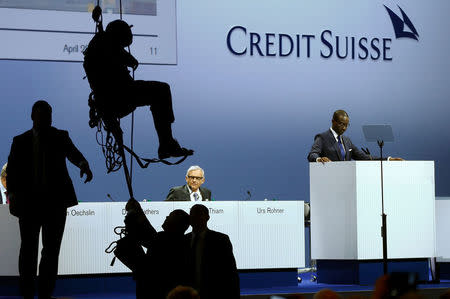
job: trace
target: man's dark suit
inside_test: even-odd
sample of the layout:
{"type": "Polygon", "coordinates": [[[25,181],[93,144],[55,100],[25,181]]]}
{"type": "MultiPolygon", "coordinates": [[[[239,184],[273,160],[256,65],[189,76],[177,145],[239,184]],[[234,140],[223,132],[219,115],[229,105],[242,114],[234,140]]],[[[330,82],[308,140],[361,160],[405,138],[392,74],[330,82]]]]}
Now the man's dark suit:
{"type": "MultiPolygon", "coordinates": [[[[199,290],[201,299],[229,299],[240,298],[240,292],[239,279],[232,247],[229,237],[225,234],[207,229],[205,233],[200,269],[201,274],[200,285],[195,285],[195,281],[191,282],[192,286],[199,290]]],[[[192,249],[189,270],[191,279],[195,278],[195,253],[192,249]]],[[[193,233],[186,234],[186,241],[189,247],[193,242],[193,233]]]]}
{"type": "MultiPolygon", "coordinates": [[[[190,195],[189,190],[187,185],[182,185],[184,186],[179,186],[171,188],[165,200],[166,201],[190,201],[190,195]]],[[[199,187],[200,192],[202,197],[202,201],[210,201],[211,199],[211,191],[208,189],[203,187],[199,187]]]]}
{"type": "Polygon", "coordinates": [[[342,159],[340,151],[339,145],[330,129],[326,131],[315,136],[314,143],[308,156],[308,160],[311,162],[316,162],[317,157],[327,157],[333,161],[339,161],[362,160],[371,160],[372,158],[368,155],[367,155],[356,147],[347,136],[341,135],[342,139],[345,150],[346,151],[344,160],[342,159]]]}
{"type": "Polygon", "coordinates": [[[184,285],[188,282],[186,270],[187,264],[186,252],[189,250],[184,239],[184,235],[171,233],[165,231],[161,231],[156,234],[147,247],[148,249],[144,260],[141,264],[136,277],[136,299],[145,299],[149,298],[156,299],[165,299],[170,291],[178,285],[184,285]]]}
{"type": "Polygon", "coordinates": [[[8,161],[7,172],[7,184],[9,193],[14,195],[10,200],[10,210],[11,214],[18,217],[21,237],[21,245],[19,257],[20,288],[25,298],[32,298],[36,276],[38,254],[39,234],[42,226],[43,251],[39,268],[39,298],[50,298],[56,279],[57,274],[59,250],[63,235],[66,218],[66,209],[78,203],[72,182],[69,176],[66,165],[66,158],[78,167],[82,162],[87,163],[84,157],[74,145],[69,137],[68,132],[51,127],[47,133],[35,138],[32,129],[18,136],[14,137],[8,161]],[[39,138],[39,155],[36,154],[36,141],[39,138]]]}

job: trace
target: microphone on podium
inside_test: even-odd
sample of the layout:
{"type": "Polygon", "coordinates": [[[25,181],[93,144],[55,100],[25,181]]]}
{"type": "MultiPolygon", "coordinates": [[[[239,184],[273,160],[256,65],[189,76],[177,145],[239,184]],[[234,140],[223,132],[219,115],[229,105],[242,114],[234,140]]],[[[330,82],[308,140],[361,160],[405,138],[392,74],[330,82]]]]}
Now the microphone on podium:
{"type": "Polygon", "coordinates": [[[371,155],[369,150],[366,146],[366,148],[363,147],[361,148],[364,153],[370,156],[371,155]]]}
{"type": "Polygon", "coordinates": [[[364,153],[370,157],[370,159],[373,159],[369,150],[366,146],[366,148],[363,147],[361,148],[364,153]]]}

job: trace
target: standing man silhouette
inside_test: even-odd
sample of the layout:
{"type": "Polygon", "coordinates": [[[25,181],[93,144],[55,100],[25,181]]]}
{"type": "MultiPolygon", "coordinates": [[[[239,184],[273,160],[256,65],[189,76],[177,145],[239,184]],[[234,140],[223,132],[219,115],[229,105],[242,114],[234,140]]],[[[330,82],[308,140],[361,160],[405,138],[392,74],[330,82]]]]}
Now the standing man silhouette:
{"type": "Polygon", "coordinates": [[[72,142],[67,131],[59,130],[51,126],[52,120],[52,108],[47,102],[42,100],[34,103],[32,109],[31,118],[33,122],[33,128],[14,138],[12,144],[7,167],[7,183],[11,214],[19,218],[19,223],[21,242],[19,261],[20,289],[24,299],[34,298],[40,230],[42,229],[42,245],[41,260],[39,266],[38,291],[39,299],[50,299],[56,282],[60,247],[65,227],[67,208],[78,204],[72,181],[69,176],[66,164],[66,158],[73,164],[80,168],[80,177],[86,174],[85,184],[92,179],[92,173],[86,160],[72,142]]]}
{"type": "Polygon", "coordinates": [[[240,283],[231,241],[227,235],[216,231],[210,230],[207,225],[210,218],[208,208],[201,204],[194,204],[190,210],[190,220],[192,228],[192,232],[185,235],[186,246],[191,248],[188,269],[189,273],[190,283],[199,293],[202,299],[236,299],[240,298],[240,283]]]}

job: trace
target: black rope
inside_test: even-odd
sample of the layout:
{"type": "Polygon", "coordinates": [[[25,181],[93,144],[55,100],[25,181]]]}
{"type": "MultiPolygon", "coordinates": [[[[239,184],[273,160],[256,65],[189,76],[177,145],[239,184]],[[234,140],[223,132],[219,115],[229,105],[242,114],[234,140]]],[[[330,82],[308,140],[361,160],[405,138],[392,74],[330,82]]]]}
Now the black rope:
{"type": "Polygon", "coordinates": [[[185,155],[181,157],[178,161],[174,162],[170,162],[164,159],[148,158],[144,158],[140,157],[132,150],[125,145],[123,145],[124,149],[128,152],[134,157],[141,168],[147,168],[149,164],[154,163],[162,163],[166,165],[176,165],[181,163],[190,155],[185,155]],[[145,163],[141,162],[144,161],[145,163]]]}
{"type": "MultiPolygon", "coordinates": [[[[131,149],[133,152],[134,136],[134,111],[132,112],[131,127],[131,135],[130,137],[131,149]]],[[[132,182],[133,174],[133,155],[130,154],[130,178],[132,182]]]]}
{"type": "Polygon", "coordinates": [[[119,4],[120,6],[120,18],[122,21],[122,0],[120,0],[119,4]]]}
{"type": "MultiPolygon", "coordinates": [[[[130,138],[131,150],[133,150],[134,146],[134,111],[132,112],[131,123],[131,134],[130,138]]],[[[130,154],[130,172],[129,170],[130,185],[132,185],[133,179],[133,155],[130,154]]],[[[123,11],[122,0],[119,1],[119,6],[120,18],[122,21],[123,17],[123,11]]],[[[133,80],[135,79],[134,72],[134,68],[132,74],[133,80]]],[[[128,46],[128,52],[131,54],[130,46],[128,46]]]]}
{"type": "Polygon", "coordinates": [[[102,121],[100,120],[97,127],[96,139],[98,144],[102,147],[102,152],[104,156],[105,160],[105,165],[108,173],[117,171],[121,168],[123,163],[118,144],[112,135],[107,129],[104,125],[102,121]],[[107,131],[106,140],[104,137],[103,130],[107,131]]]}
{"type": "MultiPolygon", "coordinates": [[[[131,134],[130,139],[131,151],[133,151],[134,145],[134,111],[132,111],[131,124],[131,134]]],[[[132,184],[133,172],[133,155],[130,154],[130,178],[132,184]]],[[[132,75],[134,81],[135,78],[135,71],[133,68],[132,75]]],[[[131,51],[129,46],[128,45],[128,50],[131,55],[131,51]]]]}
{"type": "MultiPolygon", "coordinates": [[[[114,228],[114,232],[117,236],[118,234],[120,238],[121,239],[127,235],[127,232],[125,226],[118,226],[114,228]]],[[[111,253],[116,249],[117,245],[117,241],[114,241],[109,244],[109,246],[105,249],[105,253],[111,253]],[[111,246],[116,245],[113,247],[111,246]]]]}
{"type": "MultiPolygon", "coordinates": [[[[111,128],[106,127],[104,123],[100,117],[97,123],[96,141],[102,148],[102,152],[104,156],[105,160],[105,165],[108,173],[118,171],[123,165],[123,160],[121,152],[119,143],[115,140],[114,136],[111,132],[111,128]],[[106,139],[103,133],[104,130],[106,133],[106,139]]],[[[162,163],[166,165],[177,165],[183,162],[189,155],[185,155],[175,162],[170,162],[164,159],[148,158],[144,158],[139,156],[135,153],[131,143],[131,148],[123,144],[123,148],[129,153],[132,161],[135,159],[138,164],[141,168],[147,168],[149,164],[156,163],[162,163]]],[[[120,127],[120,119],[113,120],[118,122],[117,127],[120,127]]],[[[131,181],[131,175],[130,178],[131,181]]]]}
{"type": "MultiPolygon", "coordinates": [[[[95,35],[98,31],[98,27],[96,24],[95,29],[95,35]]],[[[100,0],[97,0],[97,7],[100,7],[100,0]]],[[[102,22],[102,14],[100,17],[100,22],[102,22]]]]}

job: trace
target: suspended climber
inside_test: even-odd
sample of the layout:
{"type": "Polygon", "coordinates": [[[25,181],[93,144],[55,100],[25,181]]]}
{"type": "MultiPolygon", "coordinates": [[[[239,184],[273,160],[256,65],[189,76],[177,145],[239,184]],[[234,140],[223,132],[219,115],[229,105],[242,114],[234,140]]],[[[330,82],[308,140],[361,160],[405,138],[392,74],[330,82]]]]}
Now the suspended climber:
{"type": "Polygon", "coordinates": [[[173,112],[170,87],[166,82],[134,80],[128,68],[136,69],[140,63],[125,49],[132,44],[133,38],[131,27],[124,20],[116,20],[109,23],[104,31],[101,22],[97,20],[97,31],[84,53],[84,67],[91,88],[95,96],[95,104],[97,111],[101,112],[102,118],[119,119],[133,112],[137,107],[146,106],[150,107],[159,141],[158,155],[160,159],[175,157],[185,157],[193,154],[193,150],[181,147],[172,134],[172,124],[175,119],[173,112]]]}

